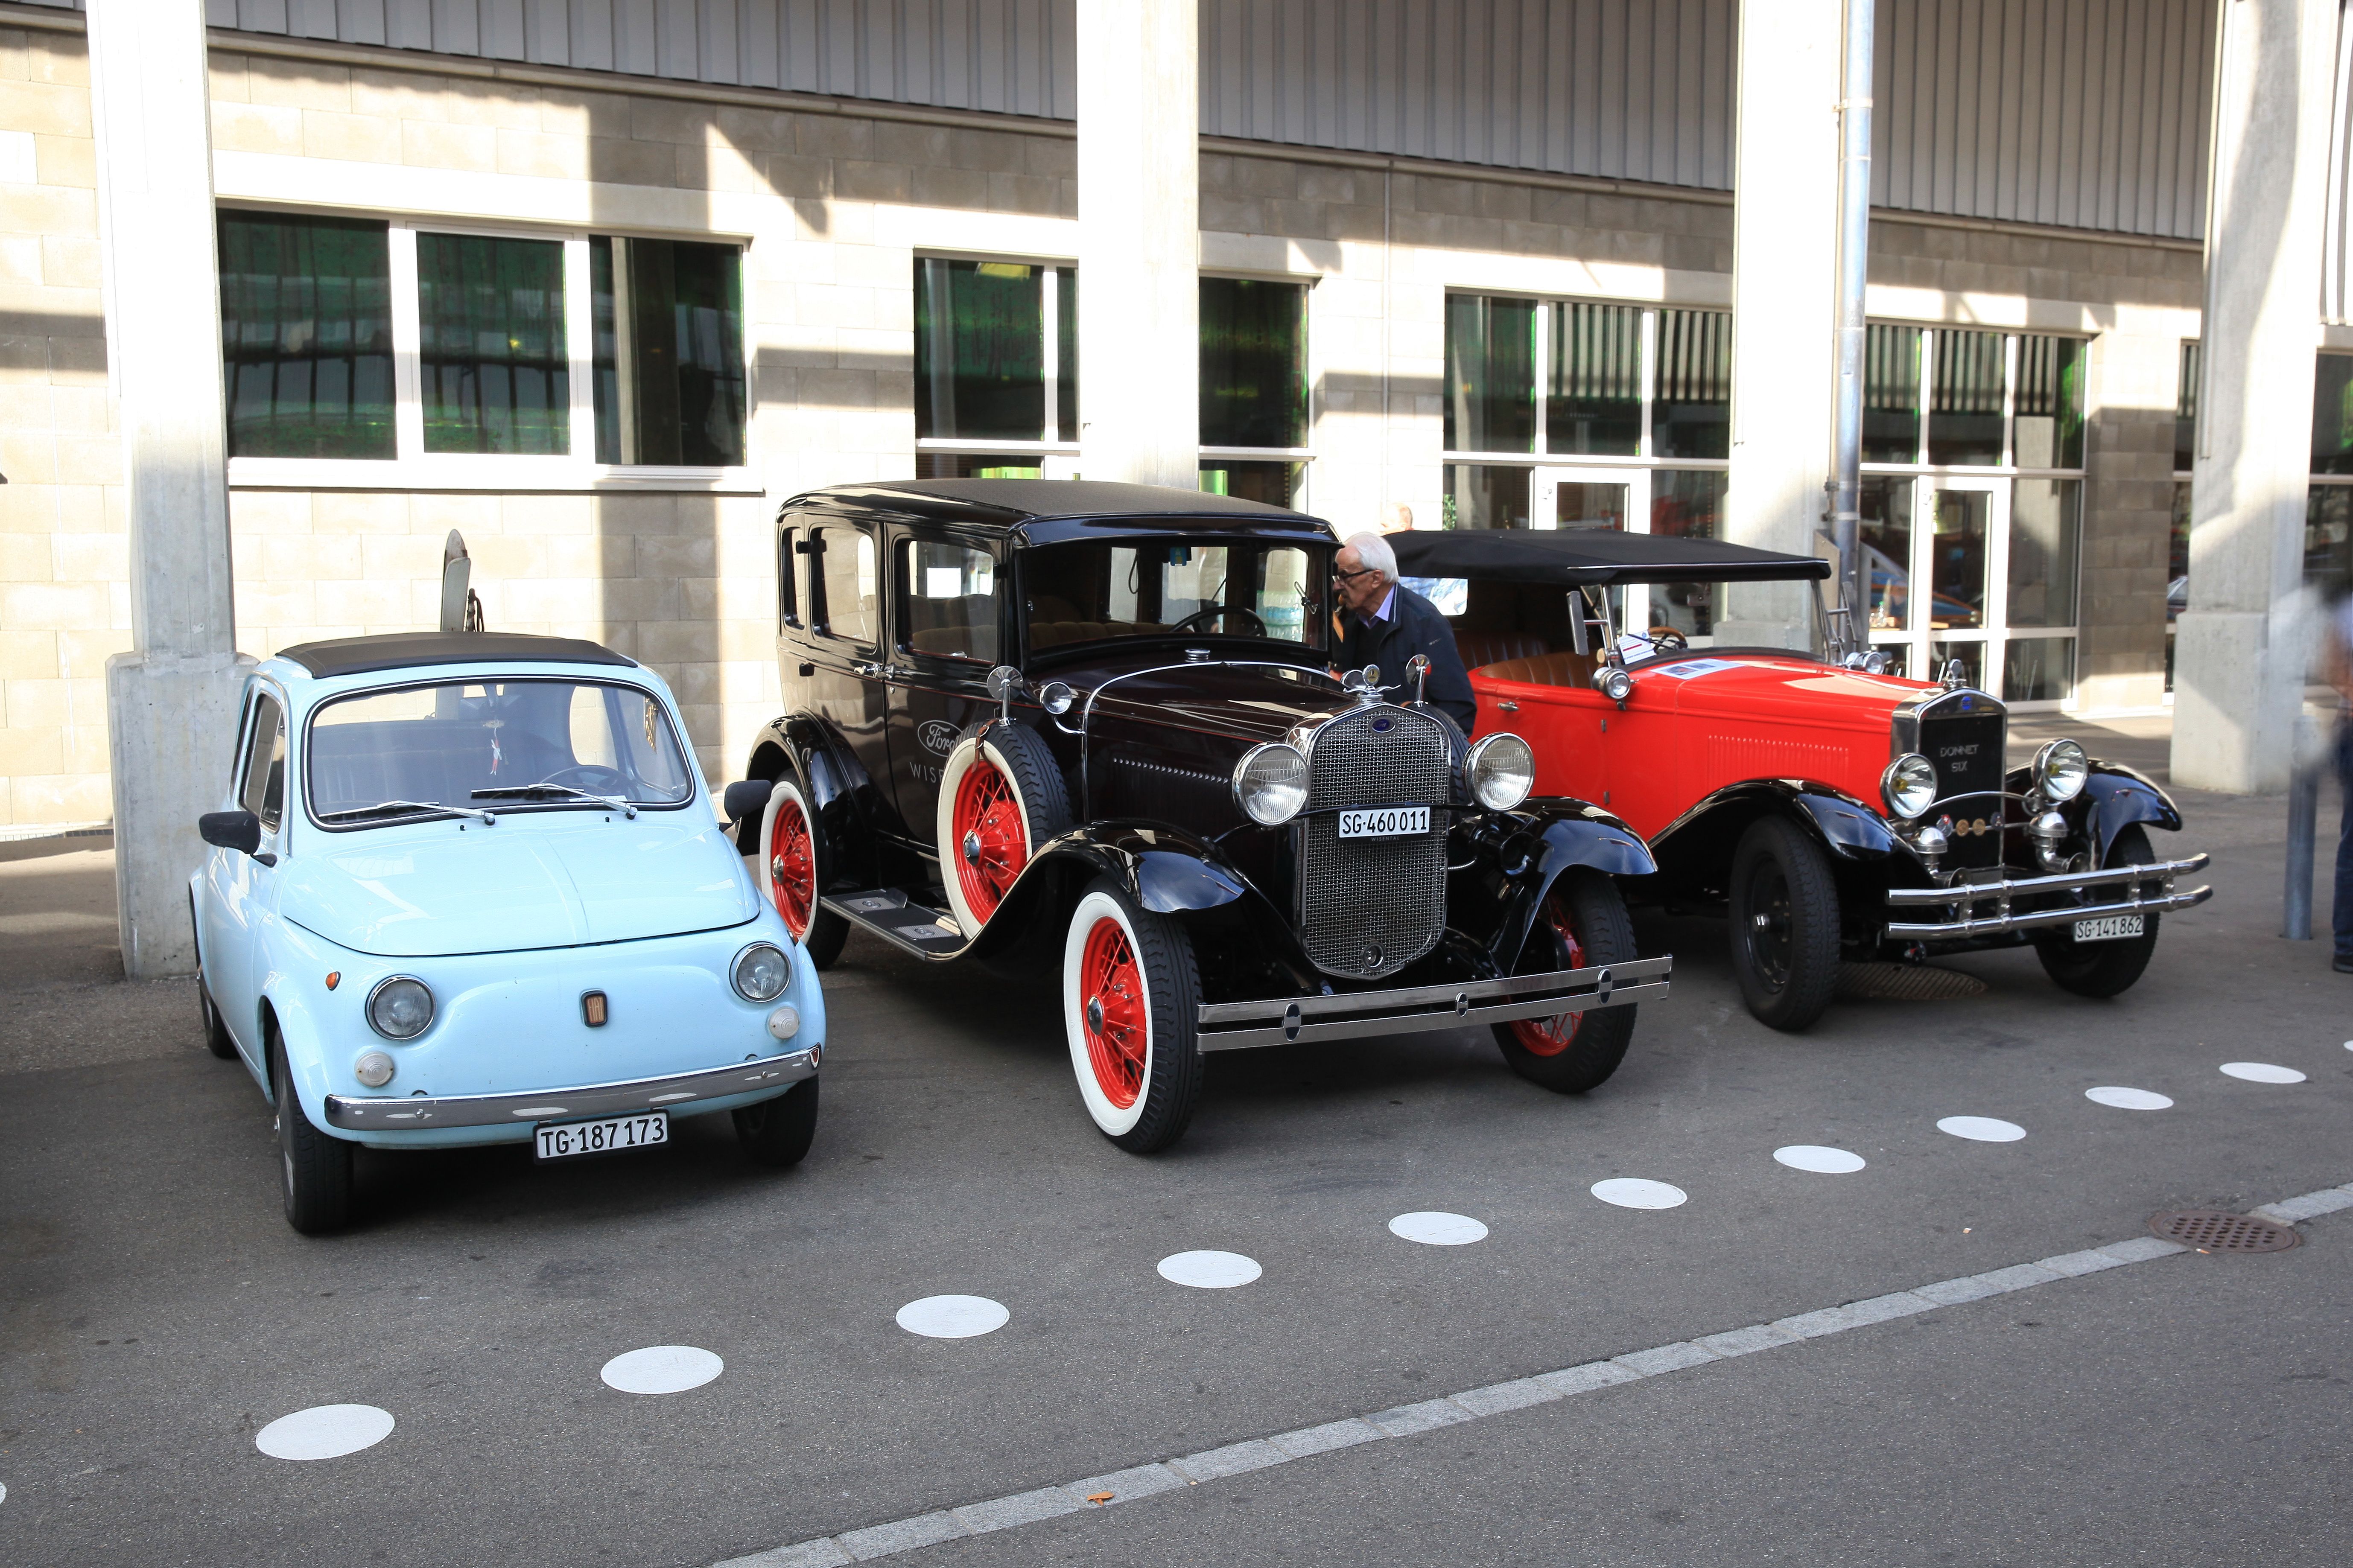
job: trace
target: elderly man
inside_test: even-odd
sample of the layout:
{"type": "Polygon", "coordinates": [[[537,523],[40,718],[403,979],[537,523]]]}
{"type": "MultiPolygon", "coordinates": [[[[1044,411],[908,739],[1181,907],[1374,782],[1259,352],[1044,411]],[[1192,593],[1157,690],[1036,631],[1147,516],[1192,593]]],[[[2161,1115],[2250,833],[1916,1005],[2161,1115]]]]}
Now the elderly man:
{"type": "Polygon", "coordinates": [[[1340,608],[1335,617],[1341,636],[1337,663],[1344,668],[1373,664],[1379,667],[1385,685],[1404,680],[1408,661],[1417,653],[1430,660],[1424,689],[1427,702],[1452,719],[1467,736],[1477,717],[1473,695],[1450,626],[1430,600],[1398,582],[1395,552],[1380,535],[1363,531],[1348,538],[1336,559],[1334,579],[1340,608]]]}

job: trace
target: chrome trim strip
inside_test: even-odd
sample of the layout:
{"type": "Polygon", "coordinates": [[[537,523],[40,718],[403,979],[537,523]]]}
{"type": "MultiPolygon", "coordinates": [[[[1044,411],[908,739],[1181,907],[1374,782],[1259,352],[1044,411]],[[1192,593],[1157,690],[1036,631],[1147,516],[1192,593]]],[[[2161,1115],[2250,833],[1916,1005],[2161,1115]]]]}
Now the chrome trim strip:
{"type": "Polygon", "coordinates": [[[1885,896],[1885,903],[1897,907],[1947,906],[1960,901],[2073,890],[2116,882],[2164,881],[2205,868],[2211,858],[2203,851],[2183,859],[2133,865],[2120,865],[2095,870],[1990,881],[1973,885],[1957,882],[1947,887],[1926,889],[1893,889],[1885,896]]]}
{"type": "Polygon", "coordinates": [[[787,1085],[817,1075],[822,1047],[813,1046],[776,1057],[683,1074],[595,1085],[495,1095],[382,1097],[326,1096],[328,1125],[349,1131],[397,1131],[429,1128],[498,1125],[527,1126],[535,1121],[580,1118],[677,1107],[680,1100],[714,1099],[787,1085]]]}
{"type": "Polygon", "coordinates": [[[1887,937],[1927,941],[1963,938],[2069,923],[2080,920],[2130,913],[2160,913],[2196,906],[2211,899],[2211,887],[2201,887],[2182,893],[2166,892],[2154,897],[2019,914],[2004,911],[1992,917],[1935,922],[1889,922],[1885,928],[1887,937]]]}
{"type": "Polygon", "coordinates": [[[1372,992],[1204,1005],[1198,1010],[1198,1047],[1203,1052],[1419,1032],[1582,1012],[1598,1007],[1632,1005],[1667,994],[1672,958],[1664,956],[1615,964],[1498,979],[1372,992]]]}

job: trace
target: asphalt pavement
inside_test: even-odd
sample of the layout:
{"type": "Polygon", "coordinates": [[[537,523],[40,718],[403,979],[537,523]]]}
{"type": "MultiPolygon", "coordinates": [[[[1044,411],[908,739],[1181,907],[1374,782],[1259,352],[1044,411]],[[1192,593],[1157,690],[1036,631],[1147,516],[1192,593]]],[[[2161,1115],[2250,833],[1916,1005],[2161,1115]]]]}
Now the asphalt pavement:
{"type": "MultiPolygon", "coordinates": [[[[13,1564],[533,1562],[637,1564],[837,1562],[860,1531],[2142,1237],[2158,1210],[2250,1207],[2353,1182],[2353,978],[2330,973],[2327,945],[2277,938],[2282,803],[2185,796],[2185,847],[2213,850],[2214,902],[2168,921],[2150,975],[2111,1004],[2065,996],[2024,952],[1952,960],[1987,990],[1938,1003],[1844,1002],[1804,1037],[1766,1031],[1740,1009],[1715,922],[1646,919],[1644,948],[1676,954],[1675,994],[1646,1008],[1625,1068],[1589,1096],[1556,1098],[1513,1078],[1482,1034],[1213,1057],[1203,1112],[1172,1153],[1140,1161],[1101,1141],[1078,1105],[1047,990],[922,967],[857,937],[825,982],[832,1022],[817,1147],[797,1172],[765,1173],[741,1159],[723,1118],[682,1122],[663,1149],[541,1169],[521,1150],[360,1158],[364,1223],[332,1239],[297,1237],[278,1215],[268,1109],[243,1069],[203,1052],[189,984],[126,984],[110,966],[111,857],[103,850],[0,859],[0,1561],[13,1564]],[[259,1451],[256,1432],[286,1414],[344,1402],[390,1412],[392,1434],[348,1457],[294,1463],[259,1451]],[[703,1348],[725,1369],[690,1392],[633,1396],[599,1381],[610,1357],[656,1344],[703,1348]],[[976,1339],[917,1338],[892,1321],[904,1303],[948,1292],[1003,1302],[1009,1321],[976,1339]],[[1158,1277],[1159,1259],[1195,1247],[1246,1254],[1264,1274],[1233,1289],[1188,1289],[1158,1277]],[[1419,1209],[1474,1216],[1488,1235],[1467,1246],[1421,1247],[1386,1227],[1419,1209]],[[1599,1202],[1591,1184],[1621,1176],[1673,1184],[1689,1201],[1652,1212],[1599,1202]],[[1771,1158],[1799,1142],[1854,1151],[1862,1171],[1809,1174],[1771,1158]],[[1936,1129],[1953,1115],[2007,1119],[2024,1138],[1980,1143],[1936,1129]],[[2170,1109],[2117,1110],[2085,1099],[2099,1085],[2160,1092],[2170,1109]],[[2253,1083],[2218,1070],[2241,1060],[2295,1068],[2303,1083],[2253,1083]]],[[[905,1563],[2340,1563],[2352,1559],[2353,1208],[2304,1224],[2304,1246],[2263,1257],[2177,1253],[1307,1458],[907,1551],[905,1563]]]]}

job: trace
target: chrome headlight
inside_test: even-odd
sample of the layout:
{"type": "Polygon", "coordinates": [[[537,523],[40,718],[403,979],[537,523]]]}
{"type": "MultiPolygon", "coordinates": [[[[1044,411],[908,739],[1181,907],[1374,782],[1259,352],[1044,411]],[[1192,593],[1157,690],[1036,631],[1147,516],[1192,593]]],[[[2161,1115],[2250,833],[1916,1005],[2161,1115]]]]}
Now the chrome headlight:
{"type": "Polygon", "coordinates": [[[2031,781],[2036,791],[2053,803],[2069,801],[2083,791],[2088,776],[2088,758],[2082,745],[2071,740],[2060,740],[2046,743],[2038,751],[2031,765],[2031,781]]]}
{"type": "Polygon", "coordinates": [[[1596,689],[1610,700],[1622,703],[1630,697],[1634,686],[1629,672],[1612,666],[1608,666],[1595,671],[1591,680],[1596,689]]]}
{"type": "Polygon", "coordinates": [[[1237,805],[1255,824],[1272,826],[1290,821],[1303,806],[1307,797],[1309,773],[1307,761],[1298,749],[1283,742],[1256,745],[1240,759],[1232,776],[1232,795],[1237,805]]]}
{"type": "Polygon", "coordinates": [[[763,1003],[771,1001],[783,993],[790,980],[791,965],[785,953],[772,944],[762,942],[750,945],[736,956],[732,968],[732,980],[735,990],[746,1000],[763,1003]]]}
{"type": "Polygon", "coordinates": [[[390,1040],[406,1041],[419,1036],[432,1023],[436,1011],[434,996],[423,981],[405,976],[393,976],[378,983],[371,991],[364,1010],[371,1027],[390,1040]]]}
{"type": "Polygon", "coordinates": [[[1883,798],[1893,815],[1906,821],[1918,816],[1936,803],[1938,783],[1935,768],[1928,759],[1919,753],[1906,753],[1892,761],[1883,772],[1882,781],[1883,798]]]}
{"type": "Polygon", "coordinates": [[[1472,742],[1464,760],[1464,780],[1474,799],[1490,810],[1503,811],[1514,809],[1527,798],[1534,786],[1535,763],[1532,749],[1523,738],[1507,731],[1484,736],[1472,742]]]}

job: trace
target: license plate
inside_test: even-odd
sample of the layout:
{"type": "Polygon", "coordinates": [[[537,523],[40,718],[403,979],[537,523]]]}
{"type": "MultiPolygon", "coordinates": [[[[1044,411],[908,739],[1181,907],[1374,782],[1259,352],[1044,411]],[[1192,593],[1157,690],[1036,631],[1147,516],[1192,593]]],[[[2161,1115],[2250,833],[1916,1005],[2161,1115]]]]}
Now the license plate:
{"type": "Polygon", "coordinates": [[[2073,940],[2078,943],[2134,938],[2144,935],[2144,917],[2138,913],[2075,921],[2073,929],[2073,940]]]}
{"type": "Polygon", "coordinates": [[[1400,837],[1427,833],[1430,828],[1430,808],[1426,806],[1346,811],[1338,814],[1337,837],[1343,838],[1400,837]]]}
{"type": "Polygon", "coordinates": [[[665,1143],[668,1139],[668,1112],[655,1112],[570,1123],[541,1125],[535,1129],[535,1155],[542,1161],[642,1148],[665,1143]]]}

